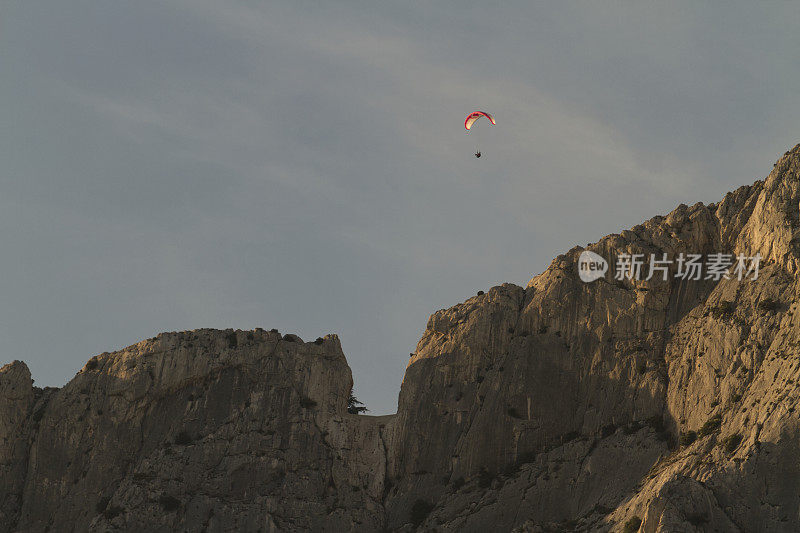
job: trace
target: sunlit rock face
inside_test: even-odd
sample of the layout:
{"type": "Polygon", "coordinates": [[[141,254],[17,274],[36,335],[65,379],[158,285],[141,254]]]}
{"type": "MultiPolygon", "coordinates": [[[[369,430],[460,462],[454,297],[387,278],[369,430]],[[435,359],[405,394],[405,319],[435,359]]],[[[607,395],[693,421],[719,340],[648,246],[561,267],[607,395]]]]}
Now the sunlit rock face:
{"type": "Polygon", "coordinates": [[[797,416],[793,415],[797,389],[800,330],[793,315],[798,288],[796,272],[800,231],[800,145],[780,159],[766,180],[728,194],[719,204],[686,206],[583,248],[573,248],[523,288],[505,284],[434,315],[409,362],[402,388],[389,460],[389,474],[394,486],[387,504],[390,525],[401,526],[418,492],[437,502],[425,524],[478,530],[488,527],[605,530],[639,519],[646,531],[690,531],[702,525],[720,530],[800,529],[795,508],[800,489],[787,481],[798,470],[797,416]],[[577,268],[586,249],[606,259],[613,266],[621,254],[676,258],[681,253],[761,256],[758,279],[680,279],[672,265],[665,279],[616,279],[612,272],[592,283],[583,282],[577,268]]]}
{"type": "Polygon", "coordinates": [[[273,331],[202,330],[164,334],[115,353],[96,356],[62,390],[34,388],[26,365],[16,362],[0,368],[0,531],[415,531],[622,531],[626,526],[644,531],[800,531],[799,445],[800,315],[796,315],[800,242],[800,144],[781,158],[766,179],[728,194],[718,204],[685,206],[587,246],[570,249],[524,288],[506,283],[433,315],[407,366],[396,415],[373,417],[346,412],[353,379],[336,336],[309,342],[273,331]],[[682,279],[674,263],[650,279],[616,276],[615,266],[624,254],[673,258],[689,253],[761,256],[758,278],[682,279]],[[580,255],[607,260],[608,272],[589,282],[580,279],[580,255]]]}
{"type": "MultiPolygon", "coordinates": [[[[346,414],[347,401],[353,381],[336,336],[309,342],[274,332],[201,330],[181,333],[167,333],[117,352],[93,357],[68,385],[44,398],[29,421],[31,435],[17,484],[8,488],[22,501],[16,510],[16,522],[1,524],[8,531],[60,531],[65,523],[79,530],[176,531],[217,530],[221,531],[319,529],[349,530],[356,524],[372,530],[381,528],[384,460],[379,425],[373,420],[346,414]]],[[[31,405],[33,395],[29,375],[23,364],[11,388],[8,366],[0,376],[1,409],[23,413],[31,405]]],[[[26,423],[4,418],[2,422],[22,427],[26,423]]]]}

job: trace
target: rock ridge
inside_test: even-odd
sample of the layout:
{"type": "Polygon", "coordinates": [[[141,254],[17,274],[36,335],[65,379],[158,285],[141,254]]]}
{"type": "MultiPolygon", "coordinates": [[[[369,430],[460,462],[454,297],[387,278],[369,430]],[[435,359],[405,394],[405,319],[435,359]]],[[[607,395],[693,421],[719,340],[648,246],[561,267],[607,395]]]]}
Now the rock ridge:
{"type": "Polygon", "coordinates": [[[337,335],[328,335],[311,342],[273,330],[201,330],[165,333],[118,351],[94,356],[63,389],[34,388],[27,365],[16,360],[0,369],[0,531],[530,531],[800,531],[798,439],[800,432],[800,329],[798,263],[800,256],[800,148],[799,144],[782,156],[765,179],[739,188],[713,204],[680,205],[671,212],[561,255],[524,287],[505,283],[432,315],[405,371],[396,414],[376,417],[348,413],[352,376],[337,335]],[[587,249],[615,262],[619,254],[741,254],[763,258],[756,280],[614,279],[583,283],[577,275],[578,256],[587,249]]]}

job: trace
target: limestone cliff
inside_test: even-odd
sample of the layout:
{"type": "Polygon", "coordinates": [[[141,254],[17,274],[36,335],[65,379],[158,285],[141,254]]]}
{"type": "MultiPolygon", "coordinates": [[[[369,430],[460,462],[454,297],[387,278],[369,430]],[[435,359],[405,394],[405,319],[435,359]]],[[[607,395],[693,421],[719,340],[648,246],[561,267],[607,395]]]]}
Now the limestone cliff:
{"type": "Polygon", "coordinates": [[[800,144],[778,161],[767,179],[729,193],[719,204],[684,206],[584,248],[570,249],[524,288],[506,283],[432,316],[408,364],[395,416],[375,417],[347,414],[347,399],[353,380],[336,336],[308,342],[272,331],[199,331],[163,334],[121,351],[93,357],[68,385],[59,390],[34,388],[26,365],[16,361],[0,370],[0,531],[415,531],[799,531],[800,421],[800,313],[795,315],[800,287],[800,144]],[[576,269],[579,255],[585,248],[613,261],[620,254],[741,253],[763,257],[757,280],[614,279],[613,274],[590,284],[580,281],[576,269]]]}
{"type": "Polygon", "coordinates": [[[166,531],[347,530],[357,526],[373,531],[383,526],[382,490],[385,465],[380,423],[347,414],[346,406],[353,379],[335,335],[306,344],[295,336],[257,330],[253,332],[201,330],[184,333],[165,333],[116,353],[94,356],[65,388],[43,395],[34,408],[30,374],[21,362],[0,369],[2,432],[5,437],[0,464],[4,464],[4,513],[13,519],[0,524],[4,531],[166,531]]]}

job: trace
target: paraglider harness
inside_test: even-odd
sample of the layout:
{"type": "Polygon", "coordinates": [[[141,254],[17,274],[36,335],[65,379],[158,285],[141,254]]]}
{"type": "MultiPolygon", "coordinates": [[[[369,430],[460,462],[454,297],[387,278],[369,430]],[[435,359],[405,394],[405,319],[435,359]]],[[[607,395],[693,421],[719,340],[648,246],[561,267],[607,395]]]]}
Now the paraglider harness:
{"type": "MultiPolygon", "coordinates": [[[[495,125],[496,123],[493,117],[489,114],[485,112],[481,111],[475,111],[467,116],[464,123],[464,126],[468,134],[470,130],[473,123],[481,117],[485,117],[489,120],[492,125],[495,125]]],[[[476,151],[473,155],[477,158],[481,158],[481,152],[476,147],[476,151]]]]}

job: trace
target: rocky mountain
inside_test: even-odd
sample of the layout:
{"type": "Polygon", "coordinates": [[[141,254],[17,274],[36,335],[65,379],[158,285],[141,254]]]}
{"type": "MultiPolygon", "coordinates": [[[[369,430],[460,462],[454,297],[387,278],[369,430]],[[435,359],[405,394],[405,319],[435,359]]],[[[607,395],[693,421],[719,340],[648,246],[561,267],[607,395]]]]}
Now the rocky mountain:
{"type": "Polygon", "coordinates": [[[159,335],[118,352],[95,355],[63,389],[34,388],[28,368],[18,360],[0,369],[0,531],[612,531],[617,532],[800,531],[800,409],[800,312],[795,316],[800,288],[800,144],[777,161],[768,178],[730,193],[718,204],[685,206],[588,246],[569,250],[523,288],[507,283],[433,315],[407,366],[396,415],[374,417],[347,413],[352,377],[336,335],[309,342],[274,331],[201,330],[159,335]],[[667,276],[615,279],[614,264],[624,253],[676,257],[683,253],[761,256],[758,278],[683,279],[672,263],[667,276]],[[586,249],[610,260],[611,272],[591,284],[578,279],[578,259],[586,249]]]}

